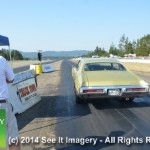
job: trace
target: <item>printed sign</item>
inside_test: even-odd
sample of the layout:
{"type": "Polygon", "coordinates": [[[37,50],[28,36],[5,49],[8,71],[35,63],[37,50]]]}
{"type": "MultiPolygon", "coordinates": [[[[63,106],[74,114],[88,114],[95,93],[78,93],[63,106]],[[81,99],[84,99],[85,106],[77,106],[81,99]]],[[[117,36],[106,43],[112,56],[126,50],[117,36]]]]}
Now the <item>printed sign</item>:
{"type": "Polygon", "coordinates": [[[16,74],[14,78],[14,83],[13,81],[14,84],[28,79],[34,77],[34,76],[30,70],[29,70],[27,71],[26,71],[16,74]]]}
{"type": "Polygon", "coordinates": [[[30,79],[23,81],[17,84],[18,91],[22,102],[25,103],[33,98],[35,98],[37,96],[36,89],[35,79],[34,78],[30,78],[30,79]]]}
{"type": "Polygon", "coordinates": [[[43,73],[54,71],[53,66],[50,64],[43,64],[42,67],[42,72],[45,72],[43,73]]]}
{"type": "Polygon", "coordinates": [[[6,111],[4,109],[0,109],[0,148],[6,148],[6,111]]]}

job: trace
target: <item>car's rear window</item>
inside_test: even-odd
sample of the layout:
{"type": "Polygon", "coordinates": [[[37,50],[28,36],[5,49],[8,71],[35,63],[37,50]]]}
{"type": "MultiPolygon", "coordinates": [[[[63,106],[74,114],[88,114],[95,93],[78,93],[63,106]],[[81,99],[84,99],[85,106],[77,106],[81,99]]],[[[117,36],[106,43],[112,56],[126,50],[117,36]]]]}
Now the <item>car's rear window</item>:
{"type": "Polygon", "coordinates": [[[125,71],[126,70],[124,66],[123,65],[119,63],[109,62],[99,62],[97,63],[89,63],[84,65],[84,71],[102,71],[106,70],[111,71],[125,71]]]}

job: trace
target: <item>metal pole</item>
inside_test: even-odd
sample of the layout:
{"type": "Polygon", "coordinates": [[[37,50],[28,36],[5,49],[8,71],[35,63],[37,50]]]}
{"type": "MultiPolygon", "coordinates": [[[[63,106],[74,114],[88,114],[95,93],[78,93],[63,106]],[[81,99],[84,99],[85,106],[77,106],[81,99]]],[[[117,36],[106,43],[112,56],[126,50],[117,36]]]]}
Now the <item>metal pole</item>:
{"type": "Polygon", "coordinates": [[[9,48],[9,52],[10,60],[10,64],[11,68],[13,68],[11,56],[11,51],[10,46],[8,46],[9,48]]]}

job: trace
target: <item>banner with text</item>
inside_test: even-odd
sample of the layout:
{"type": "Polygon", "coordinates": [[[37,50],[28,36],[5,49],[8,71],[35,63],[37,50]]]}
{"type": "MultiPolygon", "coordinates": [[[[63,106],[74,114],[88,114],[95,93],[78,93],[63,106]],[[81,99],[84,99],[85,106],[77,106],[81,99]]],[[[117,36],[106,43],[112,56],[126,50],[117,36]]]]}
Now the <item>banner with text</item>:
{"type": "Polygon", "coordinates": [[[0,148],[6,148],[6,111],[4,109],[0,109],[0,148]]]}

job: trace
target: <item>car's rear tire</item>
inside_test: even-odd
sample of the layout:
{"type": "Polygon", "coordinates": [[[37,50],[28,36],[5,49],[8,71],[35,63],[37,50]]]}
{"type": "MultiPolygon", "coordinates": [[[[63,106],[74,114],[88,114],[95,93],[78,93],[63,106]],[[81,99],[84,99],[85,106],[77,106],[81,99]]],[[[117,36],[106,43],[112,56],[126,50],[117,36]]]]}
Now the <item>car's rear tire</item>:
{"type": "Polygon", "coordinates": [[[124,100],[129,102],[133,102],[134,98],[135,97],[127,97],[125,98],[121,98],[124,100]]]}
{"type": "Polygon", "coordinates": [[[129,102],[133,102],[134,98],[135,97],[130,97],[129,100],[129,102]]]}
{"type": "Polygon", "coordinates": [[[75,100],[77,104],[81,104],[82,103],[82,99],[77,95],[76,91],[75,84],[74,85],[75,96],[75,100]]]}

